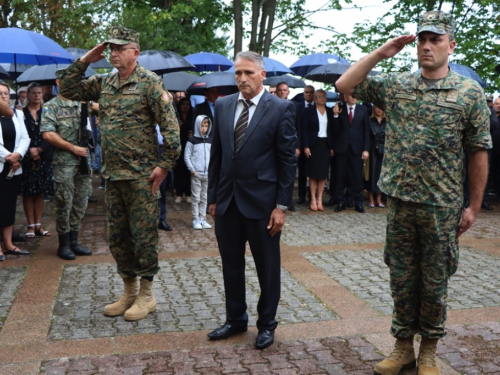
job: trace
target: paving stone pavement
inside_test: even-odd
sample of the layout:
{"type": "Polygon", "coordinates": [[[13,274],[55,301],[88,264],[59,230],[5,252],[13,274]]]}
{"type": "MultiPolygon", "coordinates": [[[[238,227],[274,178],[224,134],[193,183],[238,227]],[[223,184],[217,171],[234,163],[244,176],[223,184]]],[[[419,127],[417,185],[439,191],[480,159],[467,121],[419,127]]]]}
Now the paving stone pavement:
{"type": "Polygon", "coordinates": [[[334,214],[300,215],[295,214],[288,216],[285,225],[282,236],[282,241],[289,246],[303,246],[337,244],[376,243],[381,243],[385,242],[386,215],[378,213],[369,214],[349,213],[345,212],[334,214]]]}
{"type": "MultiPolygon", "coordinates": [[[[193,331],[214,329],[221,325],[225,316],[225,309],[221,262],[219,258],[197,258],[160,261],[161,271],[155,278],[154,289],[158,309],[146,319],[135,322],[126,322],[123,317],[110,318],[103,315],[103,306],[115,300],[121,295],[123,285],[112,264],[86,265],[69,265],[65,267],[53,313],[53,319],[49,335],[50,340],[93,338],[144,333],[193,331]]],[[[282,295],[278,311],[278,321],[282,324],[313,322],[338,319],[335,313],[329,309],[286,271],[282,268],[282,295]]],[[[252,257],[247,257],[247,299],[249,318],[249,325],[256,325],[256,307],[260,289],[252,257]]]]}
{"type": "Polygon", "coordinates": [[[21,285],[26,274],[27,269],[24,267],[14,267],[7,269],[0,269],[0,332],[2,328],[9,311],[21,285]]]}
{"type": "MultiPolygon", "coordinates": [[[[114,356],[74,359],[65,359],[42,362],[41,374],[51,375],[82,374],[92,374],[103,373],[111,375],[126,374],[135,375],[158,374],[184,374],[188,375],[203,374],[211,375],[226,374],[277,374],[284,375],[301,374],[332,374],[341,375],[348,374],[357,375],[373,373],[373,364],[383,358],[370,343],[360,337],[354,336],[314,340],[281,342],[264,351],[257,351],[248,345],[229,346],[218,348],[201,348],[188,351],[172,351],[122,356],[114,356]]],[[[401,375],[407,375],[414,372],[401,372],[401,375]]]]}
{"type": "MultiPolygon", "coordinates": [[[[392,314],[392,299],[389,284],[389,271],[383,260],[383,250],[368,250],[364,251],[342,251],[315,253],[304,253],[303,256],[325,272],[340,284],[347,288],[354,294],[365,301],[374,309],[385,315],[392,314]]],[[[450,309],[461,309],[500,306],[500,279],[497,274],[500,267],[500,257],[491,255],[468,247],[460,247],[460,264],[457,272],[449,281],[449,294],[447,302],[450,309]]]]}

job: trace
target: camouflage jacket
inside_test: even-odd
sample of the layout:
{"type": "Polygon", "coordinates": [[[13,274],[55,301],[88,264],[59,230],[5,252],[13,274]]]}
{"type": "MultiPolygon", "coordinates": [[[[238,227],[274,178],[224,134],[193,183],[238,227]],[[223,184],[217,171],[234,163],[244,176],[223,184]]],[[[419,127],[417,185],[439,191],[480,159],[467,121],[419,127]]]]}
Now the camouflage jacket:
{"type": "Polygon", "coordinates": [[[432,86],[427,86],[419,73],[382,74],[374,77],[368,77],[355,89],[353,94],[356,98],[371,102],[383,109],[387,117],[385,152],[383,161],[382,170],[378,184],[381,190],[387,194],[402,200],[446,207],[461,207],[463,200],[463,182],[465,177],[464,160],[464,149],[469,152],[492,148],[492,143],[489,128],[489,113],[482,88],[474,81],[450,71],[447,76],[432,86]]]}
{"type": "Polygon", "coordinates": [[[107,75],[95,75],[86,80],[80,80],[88,65],[78,59],[64,71],[61,80],[60,89],[63,96],[70,99],[86,101],[93,100],[99,103],[100,108],[99,113],[100,121],[101,143],[103,155],[103,163],[102,172],[105,178],[113,180],[135,180],[150,175],[157,165],[166,170],[172,170],[181,150],[179,135],[179,127],[171,99],[164,87],[160,77],[138,65],[130,76],[121,85],[118,72],[107,75]],[[163,150],[161,160],[158,156],[158,142],[155,125],[159,123],[160,131],[164,138],[163,150]]]}
{"type": "MultiPolygon", "coordinates": [[[[42,116],[40,130],[42,132],[55,132],[63,139],[77,146],[80,126],[81,106],[80,102],[76,101],[62,99],[60,96],[57,96],[45,104],[42,110],[42,116]]],[[[70,152],[56,147],[54,152],[53,165],[80,165],[80,157],[70,152]]]]}

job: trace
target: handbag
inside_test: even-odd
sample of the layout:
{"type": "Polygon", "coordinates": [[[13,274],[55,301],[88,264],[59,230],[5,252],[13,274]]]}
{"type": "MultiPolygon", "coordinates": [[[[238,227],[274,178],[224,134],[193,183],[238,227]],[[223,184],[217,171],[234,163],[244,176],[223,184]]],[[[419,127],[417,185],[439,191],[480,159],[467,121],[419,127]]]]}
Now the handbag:
{"type": "Polygon", "coordinates": [[[385,145],[383,144],[377,144],[377,146],[376,147],[379,155],[383,155],[384,153],[384,149],[385,145]]]}

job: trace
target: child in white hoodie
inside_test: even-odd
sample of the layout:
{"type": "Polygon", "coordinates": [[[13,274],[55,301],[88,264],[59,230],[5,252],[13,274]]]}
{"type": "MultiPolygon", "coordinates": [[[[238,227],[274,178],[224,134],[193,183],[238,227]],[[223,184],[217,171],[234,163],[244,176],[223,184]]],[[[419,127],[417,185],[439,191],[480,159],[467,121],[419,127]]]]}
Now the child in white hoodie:
{"type": "Polygon", "coordinates": [[[194,229],[210,229],[212,226],[206,220],[207,197],[208,181],[208,169],[210,157],[211,139],[208,135],[211,127],[211,120],[207,117],[203,115],[198,115],[195,121],[194,128],[194,136],[190,138],[186,144],[184,159],[185,163],[191,174],[191,208],[193,220],[192,225],[194,229]]]}

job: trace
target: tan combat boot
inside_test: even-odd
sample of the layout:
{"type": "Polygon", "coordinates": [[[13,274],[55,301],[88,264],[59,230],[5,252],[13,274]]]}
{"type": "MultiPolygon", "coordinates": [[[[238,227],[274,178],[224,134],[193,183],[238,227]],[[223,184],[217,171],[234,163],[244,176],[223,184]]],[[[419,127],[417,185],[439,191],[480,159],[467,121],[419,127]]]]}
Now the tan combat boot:
{"type": "Polygon", "coordinates": [[[440,375],[440,371],[436,363],[436,354],[438,339],[422,338],[417,364],[418,370],[418,375],[440,375]]]}
{"type": "Polygon", "coordinates": [[[405,339],[396,339],[395,347],[392,352],[387,358],[380,362],[375,365],[374,372],[375,375],[397,375],[403,369],[407,369],[415,367],[415,357],[413,345],[413,337],[405,339]]]}
{"type": "Polygon", "coordinates": [[[156,309],[156,301],[152,290],[153,282],[148,281],[144,278],[141,278],[140,283],[140,289],[139,294],[132,307],[127,310],[124,315],[125,320],[129,321],[133,321],[142,319],[146,317],[150,312],[154,312],[156,309]]]}
{"type": "Polygon", "coordinates": [[[138,277],[133,278],[123,278],[124,284],[124,292],[120,297],[117,302],[110,304],[105,306],[104,311],[104,315],[109,316],[117,316],[122,315],[133,305],[139,293],[138,277]]]}

